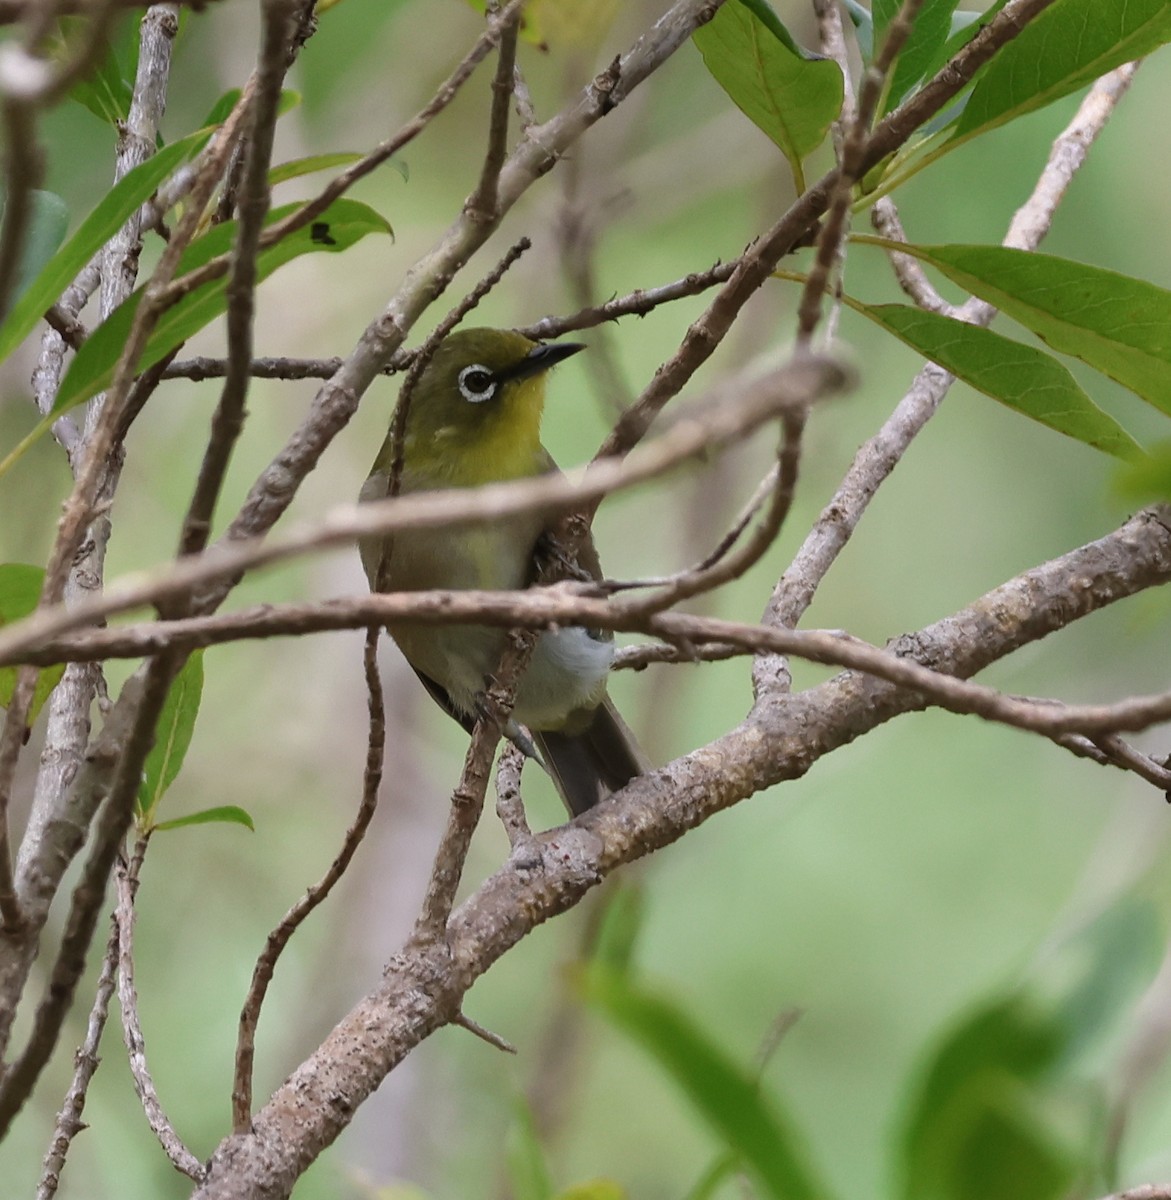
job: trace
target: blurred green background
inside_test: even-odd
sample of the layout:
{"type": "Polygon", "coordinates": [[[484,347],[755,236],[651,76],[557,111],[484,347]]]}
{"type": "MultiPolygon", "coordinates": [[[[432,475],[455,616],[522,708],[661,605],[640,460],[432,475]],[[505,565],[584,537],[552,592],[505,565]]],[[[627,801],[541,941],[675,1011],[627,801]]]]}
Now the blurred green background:
{"type": "MultiPolygon", "coordinates": [[[[911,1081],[944,1030],[990,994],[1029,982],[1053,942],[1129,892],[1169,913],[1167,810],[1160,795],[1137,779],[1075,759],[1040,738],[932,711],[903,718],[817,764],[807,777],[736,806],[641,868],[646,911],[637,969],[691,1012],[739,1060],[748,1063],[780,1010],[802,1010],[766,1071],[840,1195],[881,1196],[890,1174],[889,1147],[911,1081]]],[[[258,829],[213,826],[160,835],[151,847],[140,894],[138,985],[150,1061],[163,1102],[194,1152],[208,1155],[227,1130],[235,1022],[254,960],[270,927],[326,866],[358,802],[366,731],[360,633],[211,648],[203,706],[185,769],[166,801],[167,816],[221,803],[246,807],[258,829]]],[[[519,1047],[512,1060],[456,1029],[442,1030],[408,1059],[298,1187],[297,1197],[367,1197],[398,1180],[466,1200],[502,1196],[503,1154],[516,1098],[545,1067],[567,1105],[547,1151],[560,1184],[606,1174],[647,1200],[682,1196],[718,1147],[650,1060],[574,1003],[565,970],[585,921],[577,912],[536,931],[471,991],[466,1012],[519,1047]],[[550,1068],[542,1028],[566,1004],[582,1040],[550,1068]]],[[[567,228],[585,222],[597,299],[668,281],[734,255],[792,199],[784,162],[709,78],[687,45],[529,193],[458,283],[469,286],[521,233],[535,246],[475,315],[486,324],[520,324],[579,306],[563,263],[567,228]]],[[[804,622],[881,641],[939,618],[1022,570],[1108,532],[1127,514],[1110,490],[1112,463],[958,386],[879,495],[804,622]]],[[[436,711],[388,645],[382,660],[392,722],[381,811],[347,878],[282,959],[259,1029],[256,1095],[267,1095],[377,976],[411,924],[461,760],[464,736],[436,711]]],[[[483,67],[455,103],[402,155],[409,177],[385,168],[356,191],[392,221],[396,238],[290,264],[261,289],[259,354],[344,355],[417,256],[434,242],[475,184],[491,79],[483,67]]],[[[346,0],[325,14],[291,76],[304,101],[280,124],[277,159],[373,145],[421,107],[475,35],[481,18],[458,0],[346,0]]],[[[1151,150],[1171,100],[1164,54],[1146,65],[1060,210],[1046,249],[1168,285],[1168,158],[1151,150]]],[[[607,572],[622,578],[675,570],[710,547],[768,467],[771,436],[606,503],[596,529],[607,572]]],[[[796,508],[779,543],[749,576],[698,607],[729,618],[756,620],[774,582],[862,442],[879,426],[918,368],[913,354],[845,313],[840,334],[862,377],[857,392],[813,415],[796,508]]],[[[1076,105],[1076,96],[959,150],[897,196],[910,237],[923,241],[997,241],[1076,105]]],[[[171,556],[218,388],[167,383],[134,427],[115,511],[109,578],[171,556]]],[[[1149,594],[1092,618],[990,670],[984,680],[1010,691],[1101,702],[1167,686],[1167,595],[1149,594]]],[[[114,1025],[59,1195],[65,1200],[187,1195],[145,1128],[114,1025]]],[[[614,680],[619,704],[656,759],[665,761],[728,730],[750,706],[748,661],[654,669],[614,680]]],[[[178,43],[165,137],[185,134],[252,66],[257,5],[227,0],[187,20],[178,43]]],[[[551,25],[548,53],[524,45],[520,57],[540,115],[550,115],[667,6],[627,0],[598,32],[551,25]]],[[[0,561],[44,562],[68,476],[58,447],[46,441],[0,484],[0,561]]],[[[108,183],[114,134],[78,105],[66,103],[45,122],[49,187],[67,199],[76,224],[108,183]]],[[[382,437],[396,388],[378,385],[296,498],[288,520],[313,519],[356,492],[382,437]]],[[[308,407],[315,385],[258,382],[219,514],[222,525],[308,407]]],[[[49,1073],[0,1154],[6,1196],[30,1196],[85,1016],[78,1008],[49,1073]]],[[[795,288],[779,283],[764,290],[688,392],[695,397],[724,374],[782,356],[794,330],[795,288]]],[[[608,417],[580,358],[556,373],[545,440],[562,465],[587,461],[604,435],[608,417]]],[[[344,551],[249,576],[232,604],[361,593],[365,586],[356,553],[344,551]]],[[[704,305],[701,297],[608,327],[605,335],[632,393],[640,389],[704,305]]],[[[1145,1093],[1122,1147],[1122,1181],[1171,1174],[1171,1074],[1161,1069],[1145,1093]]],[[[0,445],[9,446],[29,428],[32,345],[0,369],[0,445]]],[[[846,287],[866,301],[897,298],[881,254],[862,246],[849,253],[846,287]]],[[[1094,376],[1086,385],[1140,437],[1160,434],[1153,415],[1094,376]]],[[[504,858],[507,842],[490,816],[476,837],[469,888],[504,858]]],[[[543,828],[563,819],[549,787],[528,778],[530,817],[543,828]]],[[[777,5],[797,37],[813,44],[808,6],[777,5]]],[[[1123,1022],[1094,1067],[1107,1073],[1134,1022],[1123,1022]]],[[[221,354],[223,331],[211,329],[190,350],[221,354]]],[[[824,669],[794,665],[799,687],[826,677],[824,669]]],[[[1169,750],[1160,731],[1136,740],[1152,753],[1169,750]]],[[[278,199],[312,194],[315,180],[300,180],[278,199]]],[[[26,786],[36,762],[39,729],[23,763],[26,786]]],[[[129,668],[110,666],[112,693],[129,668]]]]}

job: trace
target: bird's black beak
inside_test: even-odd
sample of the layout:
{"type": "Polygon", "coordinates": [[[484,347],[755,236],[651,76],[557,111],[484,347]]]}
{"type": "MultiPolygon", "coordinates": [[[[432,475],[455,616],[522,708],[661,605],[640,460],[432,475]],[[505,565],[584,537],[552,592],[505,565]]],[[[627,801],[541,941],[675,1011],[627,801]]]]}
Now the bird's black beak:
{"type": "Polygon", "coordinates": [[[537,345],[519,363],[496,373],[496,378],[501,381],[522,379],[543,373],[558,363],[586,348],[585,344],[580,343],[563,342],[537,345]]]}

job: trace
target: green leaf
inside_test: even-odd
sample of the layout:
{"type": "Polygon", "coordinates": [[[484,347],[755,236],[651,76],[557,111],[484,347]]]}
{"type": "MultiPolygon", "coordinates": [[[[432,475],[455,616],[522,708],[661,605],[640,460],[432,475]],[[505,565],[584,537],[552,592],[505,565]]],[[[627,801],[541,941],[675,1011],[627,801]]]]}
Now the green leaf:
{"type": "Polygon", "coordinates": [[[1171,502],[1171,439],[1156,444],[1143,459],[1129,465],[1117,475],[1114,486],[1119,495],[1126,500],[1139,504],[1171,502]]]}
{"type": "Polygon", "coordinates": [[[874,34],[873,17],[871,11],[856,0],[844,0],[846,11],[854,27],[860,51],[867,62],[873,58],[874,34]]]}
{"type": "Polygon", "coordinates": [[[934,61],[950,35],[952,16],[958,0],[925,0],[916,18],[909,38],[898,56],[887,91],[886,111],[893,109],[910,89],[923,78],[927,69],[934,61]]]}
{"type": "Polygon", "coordinates": [[[514,1118],[508,1134],[506,1153],[509,1178],[515,1200],[553,1200],[553,1188],[544,1153],[536,1132],[531,1111],[526,1101],[518,1097],[514,1103],[514,1118]]]}
{"type": "Polygon", "coordinates": [[[629,972],[637,943],[645,919],[645,900],[642,888],[638,883],[617,879],[610,887],[601,914],[591,960],[622,975],[629,972]]]}
{"type": "Polygon", "coordinates": [[[271,168],[268,174],[268,181],[271,186],[316,172],[350,165],[363,157],[358,152],[339,152],[305,157],[287,162],[271,168]]]}
{"type": "MultiPolygon", "coordinates": [[[[305,157],[273,167],[269,172],[268,179],[271,186],[318,171],[327,170],[347,166],[360,160],[364,155],[357,152],[337,152],[305,157]]],[[[404,159],[390,158],[385,165],[396,170],[406,182],[409,177],[409,169],[404,159]]]]}
{"type": "Polygon", "coordinates": [[[566,1190],[558,1192],[554,1200],[627,1200],[628,1192],[614,1180],[599,1178],[575,1185],[566,1190]]]}
{"type": "Polygon", "coordinates": [[[209,808],[184,816],[153,824],[151,828],[156,832],[191,826],[215,823],[227,823],[241,825],[254,832],[255,828],[253,820],[247,811],[237,806],[228,805],[209,808]]]}
{"type": "Polygon", "coordinates": [[[684,1196],[682,1200],[714,1200],[724,1183],[736,1175],[740,1168],[739,1158],[731,1153],[725,1153],[716,1158],[707,1168],[697,1182],[684,1196]]]}
{"type": "Polygon", "coordinates": [[[1040,350],[956,319],[907,306],[893,305],[859,306],[859,310],[924,356],[978,390],[1046,426],[1104,452],[1131,462],[1142,457],[1142,449],[1113,418],[1096,406],[1063,365],[1040,350]]]}
{"type": "Polygon", "coordinates": [[[16,301],[29,288],[62,243],[68,226],[68,209],[63,199],[52,192],[35,190],[30,193],[31,211],[29,223],[21,258],[14,297],[16,301]]]}
{"type": "Polygon", "coordinates": [[[1060,1144],[1044,1119],[1044,1078],[1063,1052],[1060,1023],[1042,1017],[1018,999],[998,999],[961,1023],[948,1037],[928,1065],[904,1120],[897,1166],[901,1177],[895,1196],[913,1200],[1060,1200],[1076,1177],[1075,1157],[1060,1144]]]}
{"type": "MultiPolygon", "coordinates": [[[[209,112],[203,123],[204,127],[222,125],[233,111],[242,96],[242,89],[230,89],[219,97],[209,112]]],[[[283,116],[300,104],[301,98],[299,93],[289,90],[281,90],[278,103],[278,116],[283,116]]]]}
{"type": "Polygon", "coordinates": [[[1164,412],[1171,413],[1171,291],[1128,276],[1053,256],[995,246],[953,244],[940,246],[907,246],[906,251],[937,268],[964,289],[989,302],[1039,336],[1055,350],[1072,355],[1124,385],[1164,412]]]}
{"type": "Polygon", "coordinates": [[[173,681],[164,700],[156,727],[156,740],[146,759],[138,794],[137,807],[143,825],[148,829],[154,827],[154,819],[159,803],[179,772],[190,743],[201,700],[203,683],[203,650],[192,653],[173,681]]]}
{"type": "Polygon", "coordinates": [[[213,130],[205,128],[166,147],[125,175],[107,194],[66,243],[55,253],[14,306],[0,328],[0,360],[5,359],[32,330],[41,316],[55,301],[100,248],[155,191],[162,181],[206,142],[213,130]]]}
{"type": "Polygon", "coordinates": [[[970,100],[957,123],[954,141],[965,140],[1051,103],[1087,85],[1101,75],[1122,64],[1144,56],[1171,39],[1171,0],[1126,0],[1125,4],[1096,0],[1058,0],[1029,23],[1024,30],[995,56],[979,77],[970,100]]]}
{"type": "MultiPolygon", "coordinates": [[[[70,97],[77,101],[105,123],[116,126],[128,118],[133,94],[133,72],[128,73],[123,67],[118,54],[111,42],[103,36],[98,41],[100,47],[95,64],[70,90],[70,97]]],[[[61,47],[62,57],[73,52],[68,45],[74,31],[87,38],[92,36],[87,23],[78,18],[65,17],[58,20],[62,33],[61,47]]],[[[137,24],[135,22],[133,44],[137,46],[137,24]]]]}
{"type": "Polygon", "coordinates": [[[995,0],[997,1],[982,12],[959,11],[953,14],[948,37],[925,66],[922,78],[931,78],[981,30],[984,26],[988,24],[1005,5],[1009,0],[995,0]]]}
{"type": "Polygon", "coordinates": [[[734,1063],[679,1009],[667,999],[637,988],[615,972],[594,966],[583,975],[583,989],[587,1000],[656,1060],[714,1130],[741,1159],[746,1169],[757,1178],[765,1194],[777,1200],[825,1200],[831,1193],[807,1162],[796,1127],[766,1098],[753,1076],[734,1063]]]}
{"type": "MultiPolygon", "coordinates": [[[[43,568],[26,564],[11,563],[0,565],[0,627],[28,616],[35,610],[39,602],[44,576],[43,568]]],[[[41,669],[38,673],[28,717],[28,725],[32,725],[65,670],[64,663],[41,669]]],[[[0,672],[0,707],[8,708],[16,686],[18,667],[1,667],[0,672]]]]}
{"type": "Polygon", "coordinates": [[[776,144],[789,162],[799,194],[805,189],[802,160],[823,142],[832,122],[839,116],[843,95],[842,71],[830,60],[805,58],[764,0],[728,0],[710,22],[696,30],[692,37],[711,74],[739,108],[776,144]]]}
{"type": "Polygon", "coordinates": [[[1148,900],[1124,894],[1053,948],[1034,973],[1058,995],[1053,1011],[1064,1032],[1065,1060],[1083,1057],[1125,1025],[1129,1026],[1135,1004],[1154,978],[1161,960],[1166,938],[1157,910],[1148,900]]]}
{"type": "MultiPolygon", "coordinates": [[[[256,265],[257,281],[263,281],[279,267],[309,252],[341,253],[369,234],[391,232],[388,222],[367,205],[345,198],[335,201],[318,219],[258,253],[256,265]]],[[[47,422],[108,387],[145,289],[139,288],[101,324],[78,350],[62,383],[47,422]]],[[[165,312],[158,321],[136,368],[144,371],[227,310],[227,275],[222,275],[201,285],[165,312]]],[[[236,232],[236,222],[224,222],[193,241],[180,260],[178,275],[185,274],[230,251],[236,232]]],[[[273,209],[266,219],[266,226],[275,223],[304,206],[298,202],[273,209]]]]}

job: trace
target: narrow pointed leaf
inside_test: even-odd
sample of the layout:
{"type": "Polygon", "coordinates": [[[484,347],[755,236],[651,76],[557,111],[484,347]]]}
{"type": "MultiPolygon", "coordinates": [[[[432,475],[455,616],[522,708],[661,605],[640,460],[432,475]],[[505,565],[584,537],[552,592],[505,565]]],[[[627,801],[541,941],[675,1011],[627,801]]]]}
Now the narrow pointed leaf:
{"type": "Polygon", "coordinates": [[[1131,462],[1141,457],[1142,449],[1113,418],[1096,406],[1063,365],[1039,349],[1025,345],[991,331],[905,305],[859,306],[861,311],[924,356],[983,393],[1046,426],[1111,455],[1131,462]]]}
{"type": "Polygon", "coordinates": [[[725,1183],[741,1171],[738,1157],[730,1153],[722,1153],[710,1164],[696,1183],[684,1196],[681,1200],[713,1200],[721,1191],[725,1183]]]}
{"type": "Polygon", "coordinates": [[[999,998],[960,1023],[944,1041],[928,1065],[904,1119],[897,1165],[901,1179],[894,1195],[905,1200],[988,1200],[1059,1200],[1071,1186],[1078,1165],[1045,1120],[1045,1081],[1062,1053],[1061,1026],[1016,998],[999,998]]]}
{"type": "MultiPolygon", "coordinates": [[[[115,50],[107,39],[101,38],[102,49],[97,58],[97,65],[71,88],[69,95],[105,123],[115,126],[128,117],[133,89],[122,68],[115,50]]],[[[77,19],[63,18],[61,22],[64,28],[79,27],[82,23],[77,19]]],[[[63,40],[62,47],[63,57],[68,51],[63,40]]]]}
{"type": "MultiPolygon", "coordinates": [[[[279,267],[304,254],[316,252],[340,253],[370,233],[389,233],[389,224],[366,204],[343,198],[334,202],[317,220],[260,252],[256,263],[258,281],[264,280],[279,267]]],[[[140,302],[144,288],[139,288],[93,332],[72,360],[48,419],[52,419],[108,387],[140,302]]],[[[137,369],[145,370],[224,312],[227,306],[227,278],[225,274],[198,287],[161,316],[147,344],[137,369]]],[[[236,231],[236,222],[227,222],[213,228],[191,244],[180,261],[180,275],[200,267],[213,258],[229,253],[236,231]]],[[[265,223],[273,224],[301,207],[298,202],[272,210],[265,223]]]]}
{"type": "Polygon", "coordinates": [[[162,798],[178,774],[188,750],[201,700],[203,684],[203,651],[194,651],[174,679],[164,701],[156,727],[156,741],[145,761],[138,796],[138,809],[144,824],[149,828],[154,826],[154,816],[162,798]]]}
{"type": "Polygon", "coordinates": [[[1145,55],[1171,39],[1171,0],[1126,0],[1125,4],[1098,0],[1059,0],[1032,20],[1020,34],[1000,51],[979,78],[956,127],[955,140],[964,140],[1051,103],[1093,82],[1096,78],[1122,64],[1145,55]]]}
{"type": "MultiPolygon", "coordinates": [[[[217,99],[203,122],[204,126],[217,126],[223,123],[231,113],[242,96],[242,89],[230,89],[217,99]]],[[[284,88],[280,94],[278,102],[278,116],[283,116],[301,103],[301,94],[284,88]]]]}
{"type": "Polygon", "coordinates": [[[997,246],[955,245],[909,247],[909,252],[939,269],[960,286],[992,304],[1042,338],[1051,348],[1078,358],[1127,387],[1163,411],[1171,414],[1171,292],[1142,280],[1061,258],[997,246]]]}
{"type": "Polygon", "coordinates": [[[249,813],[241,807],[228,805],[213,807],[180,817],[153,824],[152,829],[157,832],[198,825],[217,823],[237,824],[247,828],[251,831],[255,831],[254,823],[249,813]]]}
{"type": "Polygon", "coordinates": [[[801,161],[823,142],[833,120],[839,115],[843,96],[843,82],[840,69],[832,61],[805,57],[764,0],[728,0],[708,23],[695,31],[693,39],[712,75],[737,106],[776,144],[791,165],[799,193],[805,188],[801,161]]]}
{"type": "MultiPolygon", "coordinates": [[[[992,20],[1006,4],[1008,0],[995,0],[995,2],[982,12],[959,11],[954,13],[950,25],[949,35],[925,67],[922,78],[931,78],[985,26],[992,20]]],[[[967,95],[963,98],[966,104],[967,95]]]]}
{"type": "Polygon", "coordinates": [[[338,152],[305,157],[290,161],[271,168],[268,174],[268,179],[270,186],[319,171],[327,170],[350,165],[363,157],[359,152],[338,152]]]}
{"type": "Polygon", "coordinates": [[[911,35],[898,56],[891,79],[886,107],[888,111],[896,107],[902,97],[921,79],[949,37],[953,12],[958,0],[925,0],[916,17],[911,35]]]}
{"type": "Polygon", "coordinates": [[[610,1179],[598,1178],[575,1185],[565,1190],[558,1192],[554,1200],[628,1200],[629,1194],[617,1181],[610,1179]]]}
{"type": "Polygon", "coordinates": [[[666,999],[636,987],[617,974],[596,966],[583,975],[585,998],[656,1060],[718,1135],[738,1154],[745,1168],[759,1181],[763,1194],[778,1200],[826,1200],[832,1193],[808,1165],[796,1128],[762,1092],[758,1082],[725,1055],[682,1011],[666,999]]]}
{"type": "Polygon", "coordinates": [[[164,148],[124,176],[108,193],[77,230],[53,256],[13,307],[0,328],[0,360],[6,358],[34,327],[41,316],[55,301],[100,248],[143,203],[147,201],[166,177],[202,146],[213,131],[205,128],[164,148]]]}
{"type": "Polygon", "coordinates": [[[857,0],[844,0],[846,11],[854,28],[859,47],[864,59],[868,61],[873,57],[874,33],[873,13],[857,0]]]}
{"type": "Polygon", "coordinates": [[[29,288],[61,245],[68,228],[68,209],[62,197],[50,192],[35,189],[31,194],[31,215],[23,249],[15,293],[16,300],[29,288]]]}
{"type": "Polygon", "coordinates": [[[544,1152],[536,1131],[531,1110],[525,1098],[518,1098],[514,1104],[514,1118],[508,1134],[506,1151],[509,1179],[514,1200],[553,1200],[553,1187],[544,1152]]]}
{"type": "MultiPolygon", "coordinates": [[[[42,588],[44,573],[42,568],[27,564],[10,563],[0,565],[0,627],[28,616],[37,606],[42,588]]],[[[64,663],[39,670],[27,722],[32,724],[64,672],[64,663]]],[[[8,708],[14,691],[19,667],[0,667],[0,707],[8,708]]]]}
{"type": "Polygon", "coordinates": [[[1152,447],[1148,455],[1141,460],[1128,465],[1119,474],[1115,481],[1115,488],[1121,497],[1136,504],[1161,503],[1171,503],[1171,441],[1164,441],[1152,447]]]}

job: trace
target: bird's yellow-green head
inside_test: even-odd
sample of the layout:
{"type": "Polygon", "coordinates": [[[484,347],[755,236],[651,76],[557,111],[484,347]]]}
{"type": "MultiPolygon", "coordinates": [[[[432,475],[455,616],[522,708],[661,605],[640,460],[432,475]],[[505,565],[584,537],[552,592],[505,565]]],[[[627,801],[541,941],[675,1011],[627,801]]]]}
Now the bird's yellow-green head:
{"type": "Polygon", "coordinates": [[[531,475],[543,470],[540,425],[544,402],[544,374],[555,364],[584,348],[576,343],[541,344],[509,329],[469,328],[453,332],[440,345],[419,380],[410,402],[403,454],[411,470],[460,486],[531,475]]]}

